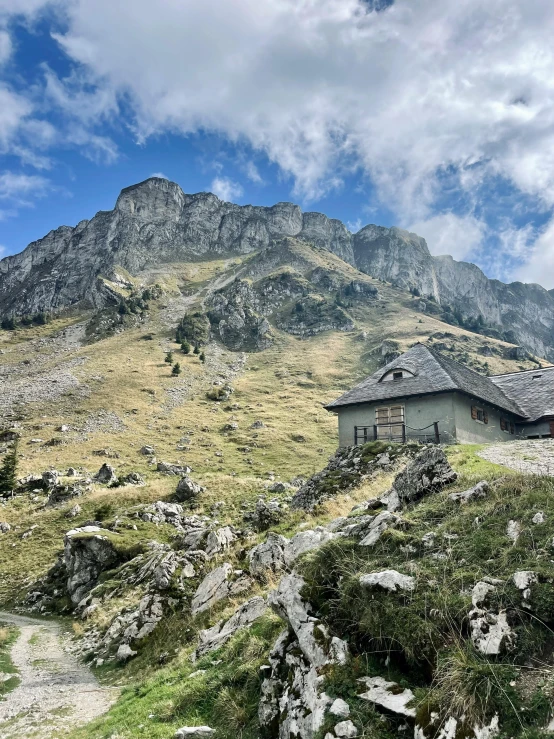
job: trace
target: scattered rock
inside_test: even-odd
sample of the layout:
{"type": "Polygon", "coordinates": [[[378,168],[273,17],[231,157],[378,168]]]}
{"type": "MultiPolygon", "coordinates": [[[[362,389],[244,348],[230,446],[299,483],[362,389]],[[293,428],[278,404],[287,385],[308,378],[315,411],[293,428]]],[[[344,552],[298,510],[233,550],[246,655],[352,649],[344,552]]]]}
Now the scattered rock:
{"type": "Polygon", "coordinates": [[[289,541],[283,536],[272,532],[267,533],[266,540],[255,547],[248,552],[249,568],[250,574],[257,578],[263,579],[270,573],[276,573],[285,568],[285,549],[289,541]]]}
{"type": "Polygon", "coordinates": [[[519,521],[511,520],[508,522],[506,534],[512,541],[515,545],[521,534],[522,527],[519,521]]]}
{"type": "Polygon", "coordinates": [[[360,542],[360,546],[374,546],[386,530],[397,526],[401,523],[401,519],[396,515],[388,511],[383,511],[377,515],[372,519],[367,527],[367,532],[364,537],[360,542]]]}
{"type": "Polygon", "coordinates": [[[227,526],[208,533],[205,548],[207,555],[211,557],[216,554],[227,550],[230,546],[237,538],[232,528],[227,526]]]}
{"type": "Polygon", "coordinates": [[[509,625],[506,611],[501,611],[497,614],[483,609],[475,608],[469,615],[470,622],[471,638],[475,647],[481,654],[490,656],[497,655],[508,650],[513,644],[515,640],[515,634],[509,625]]]}
{"type": "Polygon", "coordinates": [[[128,485],[143,486],[145,485],[145,481],[139,473],[135,472],[131,472],[124,478],[123,482],[128,485]]]}
{"type": "Polygon", "coordinates": [[[543,524],[545,521],[545,516],[543,512],[539,511],[533,516],[532,521],[533,524],[538,525],[543,524]]]}
{"type": "Polygon", "coordinates": [[[48,470],[43,472],[41,478],[43,484],[45,488],[50,489],[56,486],[58,482],[59,477],[59,473],[55,470],[48,470]]]}
{"type": "Polygon", "coordinates": [[[154,456],[155,454],[155,450],[153,446],[146,445],[142,447],[141,446],[140,453],[144,456],[154,456]]]}
{"type": "Polygon", "coordinates": [[[415,579],[410,576],[404,575],[395,570],[385,570],[380,572],[370,573],[361,576],[359,581],[362,586],[368,588],[373,588],[378,587],[392,592],[403,591],[413,591],[415,587],[415,579]]]}
{"type": "Polygon", "coordinates": [[[538,574],[533,571],[516,571],[512,577],[514,584],[522,593],[524,600],[528,600],[531,593],[531,586],[539,581],[538,574]]]}
{"type": "Polygon", "coordinates": [[[66,518],[73,518],[77,516],[81,513],[82,510],[80,505],[79,504],[75,504],[66,514],[66,518]]]}
{"type": "Polygon", "coordinates": [[[333,715],[342,718],[347,718],[350,714],[350,708],[348,704],[343,699],[337,698],[332,704],[328,711],[333,715]]]}
{"type": "Polygon", "coordinates": [[[277,501],[271,501],[267,504],[263,498],[259,498],[253,513],[245,514],[244,521],[251,521],[254,528],[258,531],[264,531],[279,523],[284,514],[284,507],[277,501]]]}
{"type": "Polygon", "coordinates": [[[179,481],[174,495],[175,499],[180,502],[193,503],[204,490],[204,488],[185,474],[179,481]]]}
{"type": "Polygon", "coordinates": [[[192,739],[201,739],[205,737],[209,737],[215,734],[215,730],[207,726],[198,726],[194,727],[183,727],[177,730],[177,731],[174,735],[174,739],[184,739],[187,737],[192,737],[192,739]]]}
{"type": "Polygon", "coordinates": [[[409,718],[415,718],[416,713],[416,709],[409,706],[415,697],[412,691],[408,689],[403,689],[396,683],[390,682],[379,676],[374,677],[365,677],[358,680],[367,686],[367,691],[359,695],[358,697],[368,701],[395,714],[409,718]]]}
{"type": "Polygon", "coordinates": [[[104,463],[98,472],[94,477],[95,481],[101,484],[112,484],[117,483],[118,479],[115,470],[110,464],[104,463]]]}
{"type": "Polygon", "coordinates": [[[422,450],[396,477],[392,487],[387,496],[388,500],[388,510],[393,511],[419,499],[424,496],[438,491],[457,478],[457,474],[450,465],[443,450],[435,445],[422,450]]]}
{"type": "Polygon", "coordinates": [[[111,568],[118,562],[119,558],[112,544],[106,536],[101,533],[102,529],[97,526],[85,526],[67,532],[64,539],[64,562],[67,572],[67,591],[73,603],[77,605],[95,585],[101,572],[111,568]]]}
{"type": "Polygon", "coordinates": [[[178,476],[182,477],[188,475],[191,471],[191,467],[185,466],[163,462],[157,462],[157,469],[160,473],[169,475],[178,476]]]}
{"type": "Polygon", "coordinates": [[[127,644],[121,644],[118,649],[116,655],[116,659],[121,662],[126,662],[137,654],[137,651],[131,649],[131,647],[127,644]]]}
{"type": "Polygon", "coordinates": [[[337,737],[343,737],[347,739],[351,739],[358,736],[358,730],[354,724],[351,720],[347,720],[338,723],[334,728],[334,732],[337,737]]]}
{"type": "Polygon", "coordinates": [[[448,496],[448,499],[463,504],[473,500],[485,498],[490,490],[489,484],[485,481],[481,481],[471,488],[463,492],[453,493],[448,496]]]}

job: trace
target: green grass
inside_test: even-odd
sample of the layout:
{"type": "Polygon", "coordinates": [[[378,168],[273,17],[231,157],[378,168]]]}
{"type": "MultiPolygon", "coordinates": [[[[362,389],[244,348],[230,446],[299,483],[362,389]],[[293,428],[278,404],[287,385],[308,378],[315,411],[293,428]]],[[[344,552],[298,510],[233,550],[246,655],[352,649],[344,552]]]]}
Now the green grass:
{"type": "Polygon", "coordinates": [[[11,659],[10,653],[11,649],[19,634],[19,630],[13,626],[0,626],[0,674],[13,675],[8,679],[0,682],[0,699],[19,685],[20,681],[17,675],[18,672],[11,659]]]}
{"type": "MultiPolygon", "coordinates": [[[[537,687],[530,698],[522,688],[530,673],[539,675],[544,654],[554,643],[554,593],[552,589],[552,519],[554,515],[554,479],[513,475],[495,480],[487,499],[463,505],[448,500],[448,493],[469,488],[481,477],[463,473],[456,485],[413,506],[404,515],[403,527],[386,532],[374,548],[362,548],[355,541],[335,540],[305,559],[301,569],[307,581],[306,595],[337,634],[348,641],[354,654],[372,665],[373,674],[393,673],[412,688],[419,688],[419,710],[429,713],[441,707],[440,714],[444,719],[450,711],[472,722],[486,722],[497,712],[503,725],[519,736],[547,718],[545,706],[553,696],[553,686],[537,687]],[[488,659],[477,653],[469,640],[467,615],[471,609],[471,588],[485,576],[502,579],[489,605],[494,610],[507,609],[516,638],[515,647],[500,659],[488,659]],[[359,585],[360,574],[394,568],[417,579],[414,592],[368,591],[359,585]],[[522,608],[522,596],[510,579],[515,570],[533,570],[539,574],[539,582],[531,587],[529,608],[522,608]],[[505,533],[509,519],[522,523],[522,534],[515,545],[505,533]],[[530,520],[539,509],[545,513],[546,522],[535,526],[530,520]],[[435,543],[430,547],[423,546],[422,537],[430,531],[435,532],[435,543]]],[[[461,469],[484,470],[479,460],[468,461],[461,469]]],[[[463,460],[472,450],[457,450],[463,460]]]]}
{"type": "Polygon", "coordinates": [[[180,726],[208,725],[215,729],[217,739],[258,739],[257,712],[261,681],[260,668],[266,661],[269,652],[283,623],[274,616],[269,615],[258,620],[250,629],[239,632],[228,644],[193,664],[190,660],[190,649],[181,653],[170,666],[159,668],[153,676],[138,681],[124,690],[120,699],[107,715],[87,726],[71,733],[70,739],[104,739],[115,735],[121,739],[168,739],[180,726]],[[188,676],[200,670],[206,671],[192,679],[188,676]]]}

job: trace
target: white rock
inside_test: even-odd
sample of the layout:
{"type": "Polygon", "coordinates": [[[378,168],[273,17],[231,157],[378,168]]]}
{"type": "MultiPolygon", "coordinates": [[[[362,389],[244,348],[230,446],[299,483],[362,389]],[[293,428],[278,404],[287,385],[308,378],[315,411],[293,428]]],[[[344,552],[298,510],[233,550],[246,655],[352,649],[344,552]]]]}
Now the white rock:
{"type": "Polygon", "coordinates": [[[536,572],[532,571],[516,571],[512,577],[514,584],[523,594],[523,598],[527,600],[529,598],[531,593],[530,586],[538,582],[538,576],[536,572]]]}
{"type": "Polygon", "coordinates": [[[507,650],[513,643],[515,635],[508,623],[507,616],[505,611],[501,611],[497,614],[482,610],[476,609],[469,614],[470,621],[471,637],[474,645],[481,654],[492,656],[497,655],[507,650]]]}
{"type": "Polygon", "coordinates": [[[215,734],[215,730],[207,726],[199,726],[195,727],[183,727],[177,730],[177,731],[174,735],[174,739],[185,739],[185,737],[198,737],[198,738],[211,736],[215,734]]]}
{"type": "Polygon", "coordinates": [[[408,705],[414,700],[414,695],[411,690],[407,689],[401,690],[396,683],[390,682],[379,676],[374,677],[366,677],[359,679],[359,682],[365,684],[368,690],[358,696],[363,699],[369,701],[390,711],[396,714],[411,718],[415,718],[416,710],[408,705]]]}
{"type": "Polygon", "coordinates": [[[413,591],[415,587],[415,578],[402,574],[395,570],[385,570],[380,572],[364,574],[360,577],[359,581],[362,586],[370,588],[377,587],[393,592],[401,590],[406,591],[413,591]]]}
{"type": "Polygon", "coordinates": [[[532,519],[532,523],[537,525],[542,524],[545,522],[545,516],[543,512],[539,511],[534,515],[532,519]]]}
{"type": "Polygon", "coordinates": [[[230,526],[226,526],[209,533],[207,538],[205,550],[209,557],[217,553],[227,550],[230,546],[237,538],[230,526]]]}
{"type": "Polygon", "coordinates": [[[336,537],[332,532],[319,526],[317,529],[304,531],[297,534],[289,541],[284,550],[285,562],[289,568],[293,564],[300,555],[317,548],[336,537]]]}
{"type": "Polygon", "coordinates": [[[512,541],[515,544],[519,538],[522,528],[520,522],[513,520],[509,520],[507,527],[507,535],[512,541]]]}
{"type": "Polygon", "coordinates": [[[263,616],[267,609],[267,605],[264,598],[257,596],[240,606],[226,622],[220,622],[211,628],[200,631],[199,636],[199,643],[194,656],[195,659],[205,654],[218,648],[224,644],[240,629],[250,626],[254,621],[263,616]]]}
{"type": "Polygon", "coordinates": [[[463,492],[453,493],[448,496],[448,499],[457,502],[464,504],[472,500],[479,499],[486,497],[490,489],[489,483],[485,481],[481,481],[471,488],[463,492]]]}
{"type": "Polygon", "coordinates": [[[495,591],[497,589],[491,584],[483,581],[479,581],[474,587],[472,591],[472,605],[475,607],[480,606],[486,599],[488,594],[495,591]]]}
{"type": "Polygon", "coordinates": [[[283,536],[273,532],[269,532],[265,541],[261,543],[249,551],[248,556],[250,574],[256,577],[264,578],[269,573],[275,573],[285,568],[285,549],[288,543],[288,539],[283,536]]]}
{"type": "Polygon", "coordinates": [[[131,649],[131,647],[127,644],[121,644],[118,649],[116,655],[116,660],[123,662],[127,661],[133,657],[136,656],[137,652],[131,649]]]}
{"type": "Polygon", "coordinates": [[[348,704],[343,699],[337,698],[330,707],[329,712],[335,716],[342,718],[347,718],[350,714],[350,708],[348,704]]]}
{"type": "Polygon", "coordinates": [[[351,720],[347,720],[337,724],[334,728],[334,732],[337,737],[345,737],[346,739],[350,739],[358,736],[358,731],[356,727],[351,720]]]}

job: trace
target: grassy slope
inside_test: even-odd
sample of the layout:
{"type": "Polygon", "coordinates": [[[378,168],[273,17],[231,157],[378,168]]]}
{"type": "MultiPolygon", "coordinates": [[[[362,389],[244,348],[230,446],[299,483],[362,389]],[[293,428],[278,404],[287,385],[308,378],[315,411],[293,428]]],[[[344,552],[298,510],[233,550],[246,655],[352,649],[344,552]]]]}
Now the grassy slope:
{"type": "MultiPolygon", "coordinates": [[[[0,333],[1,363],[13,364],[38,358],[49,368],[76,356],[87,360],[71,371],[91,389],[88,398],[73,392],[52,403],[30,405],[23,410],[20,474],[39,472],[51,465],[61,470],[71,465],[94,473],[105,460],[91,452],[108,447],[120,456],[112,462],[120,475],[135,469],[148,480],[144,488],[95,489],[78,501],[83,509],[79,517],[68,521],[65,515],[71,504],[44,510],[43,499],[17,498],[1,507],[0,518],[12,524],[14,530],[0,537],[0,602],[9,604],[18,591],[46,572],[61,549],[63,534],[68,528],[98,515],[99,508],[111,520],[136,504],[165,498],[174,490],[175,480],[158,474],[138,452],[142,444],[153,443],[159,460],[189,463],[195,477],[205,485],[204,510],[209,512],[213,502],[226,501],[219,521],[241,524],[241,503],[253,503],[264,488],[269,470],[285,480],[321,469],[336,446],[336,420],[321,407],[378,366],[380,345],[384,338],[397,341],[402,350],[438,331],[454,334],[475,364],[484,365],[477,349],[485,343],[502,347],[503,343],[471,334],[415,312],[410,296],[374,280],[382,298],[378,304],[358,305],[351,310],[357,329],[348,333],[326,333],[304,341],[275,330],[276,344],[264,352],[248,356],[244,370],[231,382],[235,390],[228,403],[219,404],[206,400],[206,392],[222,369],[237,362],[237,356],[220,348],[208,346],[208,373],[195,357],[180,356],[171,340],[174,321],[161,306],[153,308],[149,323],[86,347],[60,354],[36,342],[77,321],[79,316],[60,319],[48,326],[0,333]],[[172,348],[184,371],[180,378],[174,379],[163,360],[166,349],[172,348]],[[190,386],[186,400],[169,409],[167,390],[181,384],[190,386]],[[116,415],[117,431],[98,424],[100,410],[116,415]],[[53,447],[28,443],[34,438],[62,438],[63,444],[53,447]],[[238,432],[222,433],[222,426],[233,419],[239,423],[238,432]],[[33,524],[38,524],[32,536],[24,541],[20,534],[33,524]],[[177,450],[183,436],[192,439],[189,449],[177,450]],[[73,429],[64,435],[55,430],[64,422],[73,429]],[[254,420],[263,420],[265,428],[249,429],[254,420]],[[97,428],[81,429],[94,418],[97,428]],[[141,338],[151,332],[153,341],[141,338]]],[[[81,732],[78,736],[105,737],[119,731],[118,737],[167,736],[186,721],[217,723],[224,737],[252,731],[252,711],[234,723],[224,717],[247,704],[258,664],[273,637],[273,619],[251,636],[241,637],[225,657],[228,670],[215,666],[208,676],[210,689],[229,697],[226,705],[178,698],[189,693],[184,677],[194,670],[189,664],[185,622],[177,617],[153,640],[149,649],[122,672],[105,674],[107,680],[139,681],[139,688],[129,690],[104,724],[81,732]],[[171,635],[181,647],[175,662],[159,671],[155,664],[171,635]],[[253,668],[238,689],[233,670],[241,674],[243,663],[253,668]],[[163,717],[158,730],[150,712],[163,717]]],[[[240,266],[239,260],[229,261],[183,265],[150,276],[170,293],[204,291],[210,280],[240,266]]],[[[310,525],[347,513],[355,500],[370,497],[379,491],[370,485],[352,497],[344,496],[330,503],[315,517],[293,514],[280,529],[291,534],[301,522],[310,525]]],[[[499,476],[494,466],[459,448],[452,451],[454,464],[468,476],[499,476]]],[[[124,533],[124,539],[164,538],[164,532],[144,523],[136,534],[124,533]]],[[[495,356],[487,358],[492,372],[510,371],[521,365],[495,356]]],[[[317,259],[326,263],[335,259],[318,251],[317,259]]],[[[376,483],[380,491],[390,482],[385,476],[376,483]]]]}

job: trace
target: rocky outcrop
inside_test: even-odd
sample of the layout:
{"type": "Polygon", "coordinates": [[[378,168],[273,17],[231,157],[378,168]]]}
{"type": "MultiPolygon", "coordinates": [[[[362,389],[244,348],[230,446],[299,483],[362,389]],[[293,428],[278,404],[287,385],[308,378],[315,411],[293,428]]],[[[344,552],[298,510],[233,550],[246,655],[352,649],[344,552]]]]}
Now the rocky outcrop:
{"type": "Polygon", "coordinates": [[[346,643],[336,637],[331,637],[319,619],[311,615],[311,606],[299,594],[305,583],[299,576],[292,574],[284,577],[277,590],[272,592],[268,599],[269,604],[278,615],[286,621],[288,628],[278,638],[269,657],[269,666],[265,669],[259,711],[259,720],[262,737],[285,739],[312,739],[322,726],[327,712],[333,702],[322,690],[322,677],[326,668],[333,664],[345,664],[348,654],[346,643]]]}
{"type": "Polygon", "coordinates": [[[203,580],[198,587],[191,601],[191,613],[195,615],[209,609],[222,600],[231,596],[239,595],[249,589],[252,583],[251,579],[241,571],[234,570],[231,564],[225,563],[211,571],[203,580]]]}
{"type": "Polygon", "coordinates": [[[199,636],[199,642],[193,658],[196,659],[208,653],[217,649],[224,644],[239,630],[248,627],[259,618],[267,611],[267,605],[265,599],[259,596],[256,596],[240,606],[230,618],[226,622],[220,621],[211,628],[200,631],[199,636]]]}
{"type": "Polygon", "coordinates": [[[293,508],[313,509],[317,504],[340,493],[347,492],[361,484],[365,480],[383,471],[391,471],[415,456],[423,450],[419,444],[390,445],[377,443],[371,443],[364,447],[357,446],[340,448],[335,454],[324,469],[305,482],[293,497],[291,504],[293,508]]]}
{"type": "Polygon", "coordinates": [[[95,585],[101,572],[110,569],[115,566],[119,559],[118,555],[112,543],[100,527],[96,526],[87,526],[66,532],[64,543],[64,561],[67,572],[67,590],[72,602],[77,605],[95,585]]]}
{"type": "MultiPolygon", "coordinates": [[[[369,225],[352,235],[341,222],[319,213],[302,213],[298,206],[290,203],[278,203],[272,207],[242,206],[223,202],[211,193],[185,194],[177,184],[157,177],[122,190],[113,211],[102,211],[72,227],[62,226],[30,245],[19,254],[0,260],[0,315],[32,315],[42,311],[54,311],[79,303],[100,308],[118,302],[118,296],[107,280],[119,286],[132,286],[132,282],[120,275],[122,271],[135,276],[150,267],[208,257],[264,251],[266,263],[271,266],[272,252],[284,237],[291,237],[332,253],[367,274],[386,280],[404,289],[415,288],[424,296],[432,295],[436,305],[447,304],[469,318],[482,317],[487,323],[513,335],[513,340],[534,353],[552,359],[554,355],[554,295],[540,286],[489,280],[478,267],[444,256],[432,257],[423,238],[399,229],[369,225]]],[[[302,259],[291,252],[290,264],[298,264],[302,259]]],[[[232,321],[226,328],[228,337],[236,329],[232,321]]],[[[265,336],[263,318],[258,335],[265,336]]],[[[256,317],[249,317],[252,328],[256,317]]]]}
{"type": "Polygon", "coordinates": [[[386,495],[388,509],[394,511],[430,493],[439,491],[446,485],[456,480],[457,474],[450,465],[443,450],[437,446],[432,446],[420,452],[396,477],[392,487],[386,495]]]}

